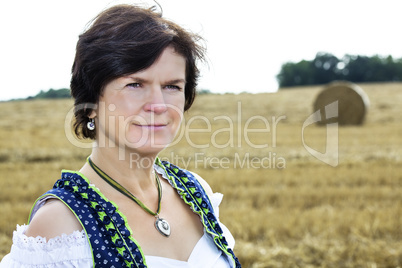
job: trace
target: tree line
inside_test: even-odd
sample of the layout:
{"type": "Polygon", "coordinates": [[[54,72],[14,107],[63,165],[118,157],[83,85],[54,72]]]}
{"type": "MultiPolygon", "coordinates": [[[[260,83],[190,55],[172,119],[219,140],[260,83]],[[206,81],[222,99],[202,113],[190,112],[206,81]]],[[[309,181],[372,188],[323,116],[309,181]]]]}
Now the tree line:
{"type": "Polygon", "coordinates": [[[376,55],[371,57],[356,55],[346,55],[340,59],[329,53],[319,52],[312,61],[303,60],[297,63],[289,62],[283,64],[277,78],[280,87],[287,87],[309,85],[314,85],[325,84],[335,80],[344,80],[356,83],[363,82],[377,82],[402,81],[402,59],[395,59],[391,56],[383,57],[376,55]]]}
{"type": "Polygon", "coordinates": [[[61,88],[63,89],[49,89],[48,91],[44,91],[42,90],[37,94],[35,96],[31,96],[27,98],[27,100],[38,99],[56,99],[67,98],[71,98],[70,89],[66,88],[61,88]]]}

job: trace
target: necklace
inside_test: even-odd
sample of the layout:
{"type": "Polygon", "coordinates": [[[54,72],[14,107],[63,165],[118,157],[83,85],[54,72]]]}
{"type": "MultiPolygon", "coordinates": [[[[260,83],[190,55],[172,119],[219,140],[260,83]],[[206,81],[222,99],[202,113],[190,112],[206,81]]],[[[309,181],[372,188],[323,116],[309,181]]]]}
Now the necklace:
{"type": "Polygon", "coordinates": [[[162,190],[162,186],[160,182],[159,176],[155,173],[155,178],[157,183],[158,195],[158,207],[156,212],[154,212],[147,207],[137,198],[119,183],[113,179],[92,162],[92,160],[88,156],[87,161],[91,167],[102,179],[119,192],[129,198],[137,204],[144,210],[151,215],[155,216],[156,220],[155,221],[155,227],[159,233],[169,238],[171,231],[170,226],[168,222],[164,219],[159,217],[159,214],[161,210],[162,190]]]}

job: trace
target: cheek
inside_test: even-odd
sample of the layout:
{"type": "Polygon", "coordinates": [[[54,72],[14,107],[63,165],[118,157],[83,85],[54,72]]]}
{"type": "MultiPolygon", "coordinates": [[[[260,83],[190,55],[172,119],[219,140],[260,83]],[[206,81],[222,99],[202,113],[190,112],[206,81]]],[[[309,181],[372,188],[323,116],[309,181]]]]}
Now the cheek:
{"type": "Polygon", "coordinates": [[[177,102],[177,106],[179,110],[180,109],[183,114],[186,100],[184,93],[183,93],[181,97],[177,102]]]}
{"type": "Polygon", "coordinates": [[[171,114],[175,113],[176,114],[181,117],[183,116],[184,110],[185,100],[184,93],[182,93],[182,94],[174,96],[169,96],[165,97],[165,102],[171,114]]]}
{"type": "Polygon", "coordinates": [[[170,108],[170,112],[171,116],[175,118],[178,122],[180,124],[183,119],[184,113],[184,101],[181,102],[176,104],[177,105],[172,105],[170,108]]]}
{"type": "Polygon", "coordinates": [[[126,126],[128,121],[127,116],[128,118],[128,110],[126,105],[124,102],[108,101],[99,102],[98,111],[98,118],[101,129],[106,132],[110,135],[116,135],[122,130],[122,126],[126,126]]]}

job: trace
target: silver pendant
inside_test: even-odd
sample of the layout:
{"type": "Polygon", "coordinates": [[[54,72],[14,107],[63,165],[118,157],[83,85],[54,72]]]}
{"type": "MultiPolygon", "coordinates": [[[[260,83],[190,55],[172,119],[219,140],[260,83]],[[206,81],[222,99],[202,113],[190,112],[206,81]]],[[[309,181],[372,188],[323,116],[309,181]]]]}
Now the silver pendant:
{"type": "Polygon", "coordinates": [[[165,220],[161,218],[157,217],[155,222],[155,226],[158,231],[163,235],[167,237],[169,237],[171,232],[170,226],[168,222],[165,220]]]}

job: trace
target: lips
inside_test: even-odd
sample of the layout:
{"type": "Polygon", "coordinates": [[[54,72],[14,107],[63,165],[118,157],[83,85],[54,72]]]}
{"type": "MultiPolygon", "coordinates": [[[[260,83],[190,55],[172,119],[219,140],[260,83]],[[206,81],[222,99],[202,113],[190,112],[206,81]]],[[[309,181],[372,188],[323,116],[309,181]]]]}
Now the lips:
{"type": "Polygon", "coordinates": [[[162,128],[167,126],[169,124],[160,123],[162,124],[140,124],[134,123],[135,126],[145,128],[151,128],[149,129],[156,128],[154,129],[158,128],[162,128]]]}

